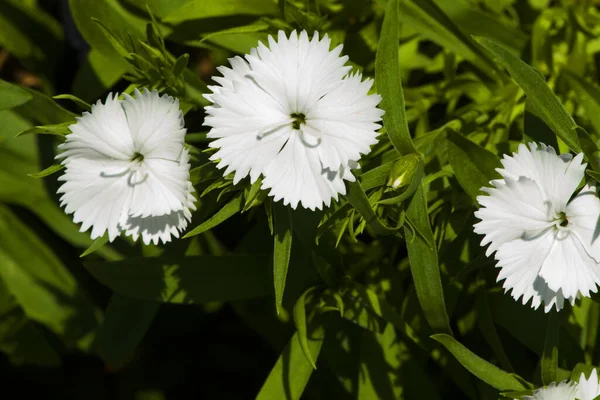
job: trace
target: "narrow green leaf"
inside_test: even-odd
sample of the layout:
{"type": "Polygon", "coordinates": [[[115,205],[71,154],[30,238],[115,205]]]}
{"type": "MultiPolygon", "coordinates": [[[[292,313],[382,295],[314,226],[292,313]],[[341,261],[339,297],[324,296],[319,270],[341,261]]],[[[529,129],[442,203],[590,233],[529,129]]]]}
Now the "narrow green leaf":
{"type": "Polygon", "coordinates": [[[290,260],[292,244],[292,221],[290,212],[288,207],[283,205],[280,201],[273,204],[274,224],[274,246],[273,273],[275,296],[275,302],[278,315],[281,310],[287,275],[290,260]]]}
{"type": "MultiPolygon", "coordinates": [[[[353,309],[358,305],[366,308],[372,313],[393,325],[401,333],[419,347],[425,348],[422,340],[413,329],[395,309],[388,303],[371,290],[360,284],[351,280],[347,280],[344,286],[347,290],[344,294],[345,297],[353,300],[353,309]]],[[[344,317],[360,325],[360,321],[356,320],[359,314],[350,315],[344,314],[344,317]]],[[[352,308],[344,306],[345,309],[352,308]]]]}
{"type": "Polygon", "coordinates": [[[237,15],[258,15],[262,16],[270,14],[274,14],[277,10],[277,6],[275,2],[270,0],[204,0],[199,2],[195,0],[190,0],[181,7],[177,9],[163,19],[164,22],[171,23],[178,23],[183,21],[237,15]]]}
{"type": "Polygon", "coordinates": [[[521,54],[528,41],[528,35],[516,26],[504,23],[503,20],[498,18],[492,14],[482,10],[469,1],[463,0],[433,0],[454,24],[467,34],[476,35],[484,35],[504,46],[514,54],[521,54]]]}
{"type": "Polygon", "coordinates": [[[477,322],[482,333],[487,342],[492,349],[502,368],[509,372],[515,372],[510,361],[504,350],[489,308],[489,303],[487,297],[487,293],[483,288],[477,292],[477,322]]]}
{"type": "Polygon", "coordinates": [[[348,190],[346,196],[347,199],[352,205],[362,216],[370,227],[379,235],[387,235],[392,234],[395,230],[385,225],[376,214],[359,182],[355,181],[348,184],[348,190]]]}
{"type": "Polygon", "coordinates": [[[32,95],[28,91],[17,86],[0,79],[0,110],[9,109],[18,106],[27,102],[32,99],[32,95]]]}
{"type": "MultiPolygon", "coordinates": [[[[173,66],[172,72],[174,76],[174,77],[178,77],[184,71],[188,64],[189,60],[189,55],[190,54],[186,53],[178,57],[173,66]]],[[[188,139],[190,135],[187,135],[186,139],[188,139]]]]}
{"type": "Polygon", "coordinates": [[[262,21],[258,21],[252,24],[243,26],[238,26],[222,30],[216,31],[202,37],[202,39],[198,42],[199,44],[207,40],[215,39],[215,37],[229,35],[242,35],[244,34],[261,32],[266,30],[270,27],[268,24],[262,21]]]}
{"type": "Polygon", "coordinates": [[[414,31],[427,38],[437,43],[443,48],[447,49],[465,58],[478,67],[481,72],[493,78],[497,68],[488,55],[483,52],[469,36],[465,34],[457,24],[445,14],[443,10],[438,6],[437,1],[431,0],[404,0],[400,2],[400,23],[410,26],[414,31]]]}
{"type": "Polygon", "coordinates": [[[80,255],[80,259],[81,258],[85,257],[93,253],[98,250],[107,243],[108,243],[108,235],[104,235],[104,236],[98,238],[94,240],[94,242],[80,255]]]}
{"type": "Polygon", "coordinates": [[[54,164],[49,167],[43,170],[36,173],[28,174],[29,177],[36,178],[42,178],[53,174],[65,168],[66,167],[62,164],[54,164]]]}
{"type": "Polygon", "coordinates": [[[543,384],[547,385],[558,380],[558,357],[559,335],[560,322],[559,319],[558,312],[554,311],[549,313],[545,339],[544,344],[544,349],[541,361],[541,375],[543,384]]]}
{"type": "Polygon", "coordinates": [[[70,94],[63,94],[61,95],[57,95],[52,97],[55,99],[64,99],[69,100],[73,102],[79,106],[82,109],[86,111],[91,111],[91,105],[78,97],[70,94]]]}
{"type": "Polygon", "coordinates": [[[316,364],[312,357],[311,350],[309,345],[307,325],[306,306],[307,297],[316,287],[311,287],[304,292],[298,299],[293,310],[293,319],[297,330],[297,334],[299,339],[301,348],[305,356],[314,369],[316,369],[316,364]]]}
{"type": "Polygon", "coordinates": [[[24,135],[35,134],[47,134],[59,136],[63,137],[70,133],[69,126],[73,124],[76,121],[71,121],[58,124],[37,126],[27,129],[18,133],[16,136],[17,137],[24,135]]]}
{"type": "Polygon", "coordinates": [[[240,193],[231,200],[209,219],[198,226],[186,234],[183,238],[188,238],[202,233],[220,224],[229,218],[242,210],[243,204],[243,195],[244,194],[240,193]]]}
{"type": "Polygon", "coordinates": [[[427,211],[427,203],[424,185],[420,184],[409,204],[407,211],[407,217],[421,234],[417,235],[408,227],[404,228],[411,271],[418,298],[428,323],[435,332],[452,334],[446,309],[438,261],[437,249],[428,243],[435,243],[427,211]]]}
{"type": "Polygon", "coordinates": [[[561,74],[566,77],[569,84],[573,90],[577,93],[577,97],[581,102],[586,112],[585,114],[590,120],[596,134],[600,134],[600,88],[593,82],[584,80],[584,79],[567,70],[563,70],[561,74]]]}
{"type": "Polygon", "coordinates": [[[496,389],[504,391],[511,390],[518,391],[528,389],[522,382],[524,381],[511,374],[506,372],[491,364],[473,353],[452,337],[446,334],[435,334],[430,337],[445,346],[453,355],[467,370],[480,379],[496,389]]]}
{"type": "Polygon", "coordinates": [[[385,112],[383,119],[390,140],[398,152],[405,155],[416,151],[413,145],[406,118],[404,98],[401,81],[398,55],[399,43],[398,0],[388,0],[386,10],[376,54],[376,73],[377,89],[382,97],[381,107],[385,112]]]}
{"type": "MultiPolygon", "coordinates": [[[[263,385],[256,398],[258,400],[299,400],[314,369],[303,353],[297,332],[292,337],[280,356],[263,385]]],[[[309,346],[313,361],[317,359],[321,349],[324,338],[324,330],[320,328],[312,332],[309,338],[309,346]]]]}
{"type": "Polygon", "coordinates": [[[392,161],[379,166],[372,169],[366,172],[359,176],[360,183],[364,191],[385,185],[391,169],[392,169],[396,162],[392,161]]]}
{"type": "Polygon", "coordinates": [[[489,50],[508,71],[511,76],[526,94],[532,105],[543,120],[574,152],[580,152],[581,148],[575,130],[576,124],[558,98],[547,85],[542,76],[531,67],[502,47],[491,40],[479,37],[474,38],[484,47],[489,50]]]}
{"type": "Polygon", "coordinates": [[[141,17],[127,11],[119,0],[105,0],[91,3],[87,0],[69,0],[69,7],[75,23],[80,33],[89,45],[103,55],[114,66],[125,70],[128,66],[123,56],[129,53],[122,41],[117,38],[130,36],[140,39],[144,39],[146,21],[141,17]]]}
{"type": "Polygon", "coordinates": [[[481,194],[480,189],[485,186],[488,186],[490,181],[498,177],[499,175],[495,168],[501,167],[500,160],[496,155],[474,143],[463,136],[450,129],[447,136],[446,148],[448,159],[460,184],[467,194],[474,200],[481,194]]]}
{"type": "Polygon", "coordinates": [[[125,296],[115,292],[111,298],[105,313],[104,320],[100,326],[94,343],[102,359],[112,364],[122,365],[127,358],[131,356],[143,338],[161,304],[157,302],[151,302],[125,296]]]}
{"type": "Polygon", "coordinates": [[[86,264],[87,270],[99,281],[113,290],[124,295],[144,300],[174,303],[203,303],[211,301],[230,301],[267,295],[273,290],[269,270],[270,261],[268,256],[190,256],[174,258],[163,257],[137,258],[107,262],[91,261],[86,264]]]}

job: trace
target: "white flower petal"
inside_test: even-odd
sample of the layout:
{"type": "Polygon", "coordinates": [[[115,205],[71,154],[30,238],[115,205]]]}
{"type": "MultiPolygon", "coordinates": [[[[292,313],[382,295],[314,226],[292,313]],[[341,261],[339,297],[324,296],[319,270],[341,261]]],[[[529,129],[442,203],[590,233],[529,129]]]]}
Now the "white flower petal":
{"type": "Polygon", "coordinates": [[[234,172],[234,184],[249,175],[253,183],[263,174],[263,188],[270,189],[270,195],[295,208],[298,204],[311,209],[320,208],[345,193],[344,180],[355,180],[350,170],[363,154],[369,153],[371,145],[375,144],[382,112],[377,106],[381,99],[378,95],[368,95],[373,82],[368,79],[363,82],[361,74],[347,75],[351,67],[345,66],[348,57],[340,56],[341,45],[330,51],[331,40],[326,35],[320,40],[317,32],[310,41],[306,32],[294,32],[288,37],[280,30],[277,40],[269,36],[267,45],[261,43],[245,57],[247,61],[238,58],[230,59],[231,67],[219,69],[223,76],[214,78],[219,85],[211,86],[212,94],[204,96],[214,104],[206,108],[205,125],[212,127],[207,137],[215,139],[209,146],[219,149],[210,159],[218,161],[218,168],[224,168],[224,176],[234,172]]]}
{"type": "Polygon", "coordinates": [[[183,147],[185,134],[183,116],[179,106],[179,100],[167,95],[159,95],[156,90],[151,92],[145,89],[141,92],[135,89],[134,93],[135,98],[125,94],[122,103],[124,109],[136,152],[142,154],[145,159],[151,158],[178,161],[183,147]]]}
{"type": "Polygon", "coordinates": [[[262,186],[263,189],[271,189],[269,195],[274,196],[275,201],[283,200],[285,205],[289,204],[295,209],[300,202],[304,208],[312,209],[321,209],[323,202],[328,207],[332,198],[337,199],[338,193],[345,194],[345,186],[343,180],[344,172],[349,173],[346,169],[339,171],[332,171],[326,170],[321,166],[316,149],[307,148],[302,141],[300,133],[296,132],[290,137],[287,143],[266,170],[262,186]]]}
{"type": "Polygon", "coordinates": [[[600,395],[600,383],[598,377],[597,371],[594,367],[589,377],[586,380],[584,373],[581,374],[578,385],[578,390],[576,398],[579,400],[593,400],[600,395]]]}
{"type": "Polygon", "coordinates": [[[122,226],[127,236],[131,236],[135,242],[141,236],[145,244],[152,242],[156,245],[161,241],[166,243],[171,241],[171,236],[178,238],[181,231],[185,230],[191,218],[191,211],[196,209],[195,204],[194,189],[190,181],[188,183],[187,200],[183,209],[179,211],[173,211],[168,214],[159,216],[135,217],[130,216],[122,221],[122,226]]]}
{"type": "Polygon", "coordinates": [[[554,224],[548,220],[548,208],[543,192],[537,183],[530,179],[524,178],[514,180],[507,178],[504,184],[498,185],[494,188],[483,188],[489,195],[478,196],[477,200],[482,207],[474,215],[482,221],[474,224],[474,232],[485,235],[481,242],[482,246],[490,244],[486,252],[488,256],[499,249],[503,244],[524,236],[533,236],[554,224]]]}
{"type": "Polygon", "coordinates": [[[576,235],[585,248],[588,254],[594,258],[597,262],[600,262],[600,198],[597,197],[596,185],[586,185],[573,200],[568,203],[565,213],[568,219],[568,223],[572,233],[576,235]]]}
{"type": "Polygon", "coordinates": [[[159,96],[158,92],[140,91],[135,90],[135,98],[125,95],[125,100],[119,101],[117,96],[109,95],[106,104],[96,103],[90,113],[86,113],[70,128],[72,133],[68,135],[64,144],[60,146],[63,152],[57,156],[66,167],[65,172],[58,180],[64,181],[58,192],[62,193],[61,202],[67,213],[74,214],[74,222],[82,223],[81,231],[92,229],[91,238],[98,238],[108,231],[109,241],[114,240],[124,230],[135,239],[141,235],[145,243],[171,240],[171,235],[178,236],[179,232],[186,227],[194,207],[193,187],[190,182],[189,172],[190,168],[188,151],[184,149],[184,137],[183,120],[178,101],[169,96],[159,96]]]}
{"type": "Polygon", "coordinates": [[[525,396],[521,398],[524,400],[575,400],[576,395],[578,386],[575,382],[562,381],[558,385],[554,382],[547,387],[538,389],[533,391],[533,396],[525,396]]]}
{"type": "Polygon", "coordinates": [[[178,161],[173,161],[161,159],[145,159],[136,174],[127,183],[133,187],[133,197],[128,215],[132,217],[141,217],[166,215],[183,209],[186,203],[190,168],[189,159],[189,152],[184,148],[178,161]]]}
{"type": "Polygon", "coordinates": [[[119,221],[126,215],[133,193],[133,189],[128,183],[130,162],[125,161],[105,159],[100,161],[95,159],[75,158],[68,162],[65,172],[58,180],[66,182],[58,189],[58,193],[62,193],[61,199],[61,206],[65,206],[65,211],[69,214],[74,213],[74,223],[82,223],[81,229],[82,233],[92,227],[91,238],[94,239],[103,235],[107,230],[110,242],[120,235],[119,221]]]}
{"type": "MultiPolygon", "coordinates": [[[[502,245],[496,254],[497,266],[500,270],[496,281],[504,280],[503,287],[506,291],[511,290],[511,296],[516,300],[522,299],[522,304],[526,304],[532,299],[531,307],[537,309],[543,302],[546,313],[555,305],[557,310],[562,309],[565,297],[561,290],[553,291],[539,275],[540,270],[554,244],[555,238],[555,232],[550,228],[544,232],[534,237],[516,239],[502,245]]],[[[574,298],[569,300],[574,302],[574,298]]]]}
{"type": "Polygon", "coordinates": [[[129,161],[134,153],[134,147],[126,116],[117,95],[109,94],[104,105],[99,101],[92,106],[91,112],[84,112],[81,117],[77,118],[77,122],[69,127],[71,134],[67,135],[65,143],[58,146],[63,152],[56,158],[66,158],[63,165],[78,157],[88,158],[108,158],[129,161]]]}
{"type": "Polygon", "coordinates": [[[596,285],[600,283],[600,268],[595,260],[587,254],[584,247],[578,238],[570,232],[566,231],[558,231],[551,249],[543,263],[542,267],[539,272],[540,277],[545,280],[549,288],[555,291],[561,290],[565,297],[576,297],[579,292],[584,296],[589,297],[590,292],[596,292],[596,285]]]}
{"type": "Polygon", "coordinates": [[[506,155],[501,161],[504,168],[498,170],[504,178],[518,179],[520,177],[526,177],[537,182],[553,205],[555,211],[563,210],[582,179],[584,175],[586,164],[582,164],[583,154],[579,154],[573,159],[569,153],[558,156],[552,147],[542,144],[538,147],[536,143],[529,143],[529,148],[523,144],[519,145],[518,152],[510,156],[506,155]]]}

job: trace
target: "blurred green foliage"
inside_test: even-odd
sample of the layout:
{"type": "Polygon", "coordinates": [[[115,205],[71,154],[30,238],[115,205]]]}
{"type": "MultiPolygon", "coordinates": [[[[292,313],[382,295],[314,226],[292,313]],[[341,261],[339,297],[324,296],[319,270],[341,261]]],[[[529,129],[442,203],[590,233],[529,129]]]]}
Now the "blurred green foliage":
{"type": "MultiPolygon", "coordinates": [[[[0,279],[0,349],[14,365],[57,366],[71,353],[93,355],[112,368],[130,368],[144,358],[140,346],[160,309],[171,303],[195,307],[204,314],[219,313],[227,306],[280,354],[254,394],[249,388],[246,397],[264,399],[334,398],[383,399],[496,399],[504,392],[518,397],[551,379],[566,379],[600,363],[597,341],[600,308],[595,299],[583,298],[557,315],[525,307],[500,291],[492,259],[486,258],[472,227],[479,188],[495,177],[500,155],[514,151],[520,142],[534,140],[557,146],[560,151],[585,152],[591,180],[600,177],[597,142],[600,138],[600,2],[593,0],[68,0],[68,7],[78,31],[90,47],[65,85],[62,61],[71,45],[65,34],[67,23],[40,1],[0,0],[0,54],[14,59],[13,66],[0,62],[0,279]],[[245,180],[236,186],[209,161],[202,109],[209,79],[228,57],[244,53],[280,29],[326,32],[365,76],[374,77],[386,112],[380,141],[362,161],[357,183],[348,184],[348,194],[326,211],[290,210],[271,201],[261,189],[245,180]],[[187,142],[194,158],[191,176],[200,200],[187,237],[167,245],[145,247],[125,239],[91,241],[57,205],[55,151],[77,114],[112,90],[130,92],[137,87],[155,88],[180,98],[188,129],[187,142]],[[51,99],[62,92],[70,95],[51,99]]],[[[164,392],[140,391],[137,398],[163,398],[164,392]]],[[[246,362],[241,354],[223,354],[231,364],[246,362]]]]}

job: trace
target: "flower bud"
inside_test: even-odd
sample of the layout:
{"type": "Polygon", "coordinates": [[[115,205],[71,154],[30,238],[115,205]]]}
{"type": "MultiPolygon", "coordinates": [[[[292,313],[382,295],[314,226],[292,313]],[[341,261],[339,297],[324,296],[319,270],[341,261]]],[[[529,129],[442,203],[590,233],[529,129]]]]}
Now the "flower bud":
{"type": "Polygon", "coordinates": [[[389,173],[387,182],[388,190],[395,191],[401,190],[409,186],[413,179],[416,171],[421,161],[419,156],[417,154],[411,153],[400,158],[392,168],[389,173]]]}

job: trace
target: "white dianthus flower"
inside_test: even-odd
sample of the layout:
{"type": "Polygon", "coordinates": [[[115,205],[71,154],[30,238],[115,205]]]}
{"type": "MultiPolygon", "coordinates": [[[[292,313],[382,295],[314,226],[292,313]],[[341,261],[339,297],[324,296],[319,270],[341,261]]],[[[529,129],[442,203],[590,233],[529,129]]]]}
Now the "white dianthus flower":
{"type": "Polygon", "coordinates": [[[526,396],[522,397],[522,400],[575,400],[578,387],[575,382],[571,382],[563,381],[558,384],[554,383],[554,382],[547,386],[548,387],[538,389],[534,391],[532,396],[526,396]]]}
{"type": "Polygon", "coordinates": [[[579,400],[593,400],[600,395],[600,384],[596,369],[593,369],[588,379],[586,379],[584,374],[582,373],[579,380],[578,386],[578,390],[576,398],[579,400]]]}
{"type": "Polygon", "coordinates": [[[600,280],[600,249],[599,230],[600,203],[595,186],[587,185],[576,195],[572,197],[584,175],[586,164],[582,164],[582,153],[573,158],[570,154],[557,155],[553,147],[531,143],[528,148],[523,143],[519,147],[518,152],[501,160],[503,168],[498,170],[502,178],[491,182],[493,188],[481,188],[488,194],[476,198],[482,207],[474,215],[482,221],[475,224],[475,232],[485,235],[481,243],[482,247],[489,244],[486,255],[494,253],[499,269],[498,281],[504,280],[503,286],[506,291],[512,290],[512,297],[517,300],[522,297],[523,305],[532,299],[531,306],[536,309],[543,303],[547,313],[554,306],[560,311],[566,298],[572,304],[579,295],[587,296],[596,291],[600,280]]]}
{"type": "Polygon", "coordinates": [[[67,168],[59,180],[64,182],[57,192],[62,194],[60,201],[68,214],[74,214],[74,223],[82,223],[81,231],[91,230],[92,239],[102,237],[106,231],[111,242],[123,232],[136,240],[141,236],[144,243],[169,242],[172,236],[179,237],[179,232],[186,228],[194,208],[194,190],[190,180],[190,167],[188,150],[184,148],[184,123],[178,100],[166,95],[160,96],[157,91],[150,92],[146,90],[140,92],[136,89],[133,98],[125,93],[124,100],[119,100],[117,95],[109,94],[104,105],[99,101],[93,105],[90,113],[86,112],[70,128],[70,133],[59,147],[63,152],[57,156],[67,168]]]}
{"type": "Polygon", "coordinates": [[[269,195],[296,208],[299,202],[305,208],[313,209],[329,206],[332,198],[337,200],[339,193],[345,194],[345,180],[354,181],[351,169],[358,167],[357,162],[377,141],[378,122],[384,112],[376,107],[381,99],[379,95],[367,95],[374,82],[370,79],[362,80],[361,74],[349,74],[351,67],[345,66],[348,56],[340,57],[342,45],[330,50],[330,40],[326,35],[320,40],[316,32],[311,41],[304,30],[299,34],[292,32],[288,39],[283,31],[279,31],[277,41],[269,35],[268,47],[261,43],[247,55],[230,59],[231,68],[219,67],[223,76],[213,78],[219,85],[210,87],[213,93],[204,96],[214,104],[206,108],[207,116],[205,125],[212,127],[207,137],[215,139],[209,146],[220,149],[210,158],[219,161],[218,168],[225,168],[224,175],[234,172],[234,185],[249,174],[252,183],[263,175],[262,189],[270,189],[269,195]]]}

